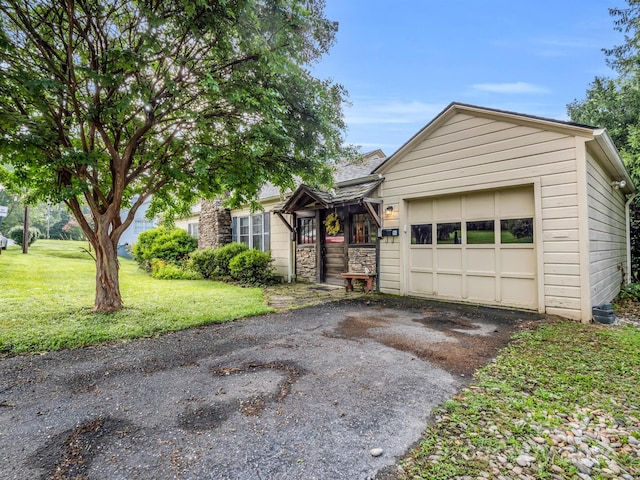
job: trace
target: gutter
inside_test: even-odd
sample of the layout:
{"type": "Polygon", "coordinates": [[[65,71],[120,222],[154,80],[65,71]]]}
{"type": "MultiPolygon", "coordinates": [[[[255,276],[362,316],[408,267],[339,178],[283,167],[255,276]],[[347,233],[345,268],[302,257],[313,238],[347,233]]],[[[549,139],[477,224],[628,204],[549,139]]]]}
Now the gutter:
{"type": "Polygon", "coordinates": [[[636,188],[622,160],[619,155],[617,150],[610,137],[605,129],[597,129],[593,131],[594,139],[605,155],[610,168],[608,170],[604,164],[603,167],[614,177],[619,177],[613,180],[620,180],[624,179],[626,182],[626,186],[623,190],[627,193],[633,193],[636,188]]]}
{"type": "Polygon", "coordinates": [[[631,254],[631,234],[630,203],[634,200],[638,193],[633,193],[629,198],[625,204],[626,233],[626,247],[627,263],[626,284],[630,284],[632,279],[631,271],[632,267],[631,254]]]}

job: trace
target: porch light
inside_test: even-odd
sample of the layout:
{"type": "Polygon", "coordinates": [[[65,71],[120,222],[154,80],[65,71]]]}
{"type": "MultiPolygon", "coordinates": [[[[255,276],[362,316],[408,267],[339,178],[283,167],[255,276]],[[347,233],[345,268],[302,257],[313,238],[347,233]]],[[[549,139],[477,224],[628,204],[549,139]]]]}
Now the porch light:
{"type": "Polygon", "coordinates": [[[386,206],[385,215],[388,217],[392,216],[394,208],[391,205],[387,207],[386,206]]]}
{"type": "Polygon", "coordinates": [[[618,181],[613,181],[611,182],[611,186],[615,189],[625,188],[624,187],[626,186],[626,182],[625,180],[622,180],[618,181]]]}

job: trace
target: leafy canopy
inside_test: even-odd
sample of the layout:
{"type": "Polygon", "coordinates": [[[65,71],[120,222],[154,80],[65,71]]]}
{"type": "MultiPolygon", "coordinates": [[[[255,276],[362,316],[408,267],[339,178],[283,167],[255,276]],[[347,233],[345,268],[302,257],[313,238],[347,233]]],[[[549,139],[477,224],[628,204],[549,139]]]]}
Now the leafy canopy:
{"type": "MultiPolygon", "coordinates": [[[[573,121],[606,128],[618,149],[625,164],[636,186],[640,186],[640,4],[640,0],[627,0],[627,7],[609,9],[610,13],[614,18],[614,28],[624,34],[625,42],[610,49],[604,49],[608,64],[618,72],[619,76],[615,79],[596,77],[586,93],[586,99],[576,100],[568,106],[568,114],[573,121]]],[[[631,204],[631,255],[632,259],[631,274],[634,281],[640,281],[640,195],[636,195],[631,204]]]]}
{"type": "Polygon", "coordinates": [[[222,192],[234,192],[231,201],[239,204],[253,197],[266,180],[282,187],[291,187],[294,174],[313,184],[330,182],[330,161],[344,155],[342,104],[346,95],[342,86],[313,77],[307,66],[329,50],[338,26],[323,16],[324,0],[80,0],[5,0],[0,5],[0,162],[14,167],[0,175],[14,186],[29,186],[32,199],[67,203],[91,240],[91,229],[104,228],[105,220],[114,241],[131,221],[139,205],[153,193],[152,215],[165,208],[189,204],[198,196],[211,197],[222,192]],[[95,228],[79,214],[83,203],[90,207],[95,228]],[[130,215],[122,221],[116,213],[131,205],[130,215]]]}

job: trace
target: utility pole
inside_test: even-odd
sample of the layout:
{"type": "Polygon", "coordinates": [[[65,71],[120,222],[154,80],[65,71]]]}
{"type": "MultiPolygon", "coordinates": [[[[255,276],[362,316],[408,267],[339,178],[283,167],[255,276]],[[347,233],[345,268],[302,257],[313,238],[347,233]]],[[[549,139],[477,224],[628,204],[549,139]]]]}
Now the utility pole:
{"type": "Polygon", "coordinates": [[[29,244],[29,209],[28,205],[25,205],[24,218],[23,238],[22,253],[27,255],[29,244]]]}

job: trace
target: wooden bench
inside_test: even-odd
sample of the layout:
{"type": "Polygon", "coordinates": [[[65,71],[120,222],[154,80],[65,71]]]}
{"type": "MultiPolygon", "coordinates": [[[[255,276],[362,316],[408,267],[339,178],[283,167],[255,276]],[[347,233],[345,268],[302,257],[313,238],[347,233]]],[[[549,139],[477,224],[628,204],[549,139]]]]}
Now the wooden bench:
{"type": "Polygon", "coordinates": [[[373,291],[373,280],[377,277],[377,273],[342,273],[341,275],[345,280],[346,292],[354,290],[352,282],[355,279],[359,279],[366,280],[366,293],[373,291]]]}

